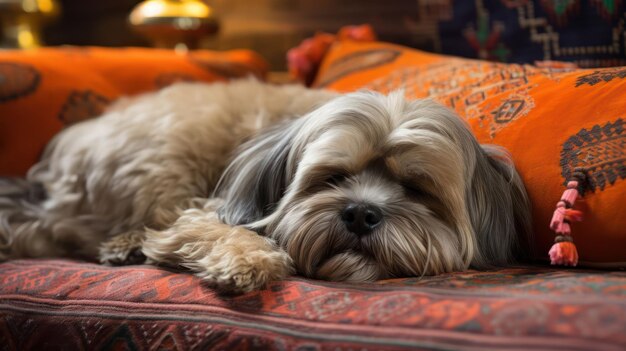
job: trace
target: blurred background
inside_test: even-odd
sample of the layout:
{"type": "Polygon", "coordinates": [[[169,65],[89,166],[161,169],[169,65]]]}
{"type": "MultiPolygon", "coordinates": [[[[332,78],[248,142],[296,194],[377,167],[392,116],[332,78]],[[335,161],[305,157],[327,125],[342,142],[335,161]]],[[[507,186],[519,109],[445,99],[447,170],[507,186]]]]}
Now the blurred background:
{"type": "Polygon", "coordinates": [[[625,5],[623,0],[380,0],[149,0],[144,2],[136,0],[0,0],[0,19],[2,23],[2,47],[49,45],[147,46],[177,46],[170,40],[158,40],[184,34],[190,48],[218,49],[247,48],[259,52],[270,62],[273,70],[285,70],[285,52],[318,31],[335,32],[344,25],[370,23],[380,39],[434,52],[506,62],[529,63],[539,60],[558,60],[574,62],[583,67],[626,65],[625,5]],[[133,9],[137,11],[134,26],[128,21],[133,9]]]}

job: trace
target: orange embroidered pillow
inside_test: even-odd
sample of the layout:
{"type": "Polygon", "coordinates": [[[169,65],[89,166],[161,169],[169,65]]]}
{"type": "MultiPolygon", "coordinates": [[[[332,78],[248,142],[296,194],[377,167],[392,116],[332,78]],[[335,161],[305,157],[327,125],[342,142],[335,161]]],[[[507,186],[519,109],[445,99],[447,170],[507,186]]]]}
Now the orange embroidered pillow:
{"type": "Polygon", "coordinates": [[[132,48],[120,49],[67,47],[69,48],[46,48],[33,51],[0,51],[0,176],[22,176],[36,160],[50,138],[66,125],[99,115],[110,102],[123,95],[130,95],[161,88],[177,81],[213,81],[250,75],[264,76],[268,67],[265,61],[254,53],[246,50],[222,52],[196,51],[186,54],[178,54],[168,50],[132,48]]]}
{"type": "Polygon", "coordinates": [[[626,267],[626,133],[623,128],[626,117],[626,67],[578,70],[565,66],[558,69],[540,68],[528,65],[503,64],[449,57],[382,43],[362,43],[343,41],[335,43],[324,59],[314,85],[344,92],[360,89],[370,89],[385,92],[403,87],[407,96],[421,98],[430,97],[456,110],[458,114],[466,118],[480,142],[502,145],[511,152],[528,190],[533,205],[536,251],[539,259],[545,260],[555,237],[549,226],[554,209],[575,169],[582,168],[587,177],[584,197],[576,203],[575,208],[583,210],[584,221],[572,223],[572,234],[579,251],[581,264],[609,267],[626,267]]]}

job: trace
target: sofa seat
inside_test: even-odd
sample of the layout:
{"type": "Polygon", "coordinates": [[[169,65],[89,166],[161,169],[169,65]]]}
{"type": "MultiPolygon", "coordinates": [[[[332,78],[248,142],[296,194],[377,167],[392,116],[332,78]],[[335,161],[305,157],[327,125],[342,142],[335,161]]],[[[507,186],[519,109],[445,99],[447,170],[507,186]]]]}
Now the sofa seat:
{"type": "Polygon", "coordinates": [[[542,267],[521,267],[482,272],[472,271],[432,277],[388,280],[369,284],[351,284],[316,281],[297,277],[271,284],[267,289],[238,296],[220,296],[191,274],[150,266],[108,267],[90,263],[65,260],[16,260],[0,264],[0,350],[190,350],[199,349],[242,350],[395,350],[403,349],[460,350],[506,349],[511,350],[623,350],[626,346],[626,273],[569,269],[561,270],[542,267]]]}

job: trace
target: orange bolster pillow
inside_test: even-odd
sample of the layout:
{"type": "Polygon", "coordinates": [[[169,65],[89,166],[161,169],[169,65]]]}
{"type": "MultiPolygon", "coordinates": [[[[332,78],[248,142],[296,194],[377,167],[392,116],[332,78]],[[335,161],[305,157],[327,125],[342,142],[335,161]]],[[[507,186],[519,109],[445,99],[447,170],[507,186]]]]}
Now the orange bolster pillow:
{"type": "Polygon", "coordinates": [[[58,48],[44,48],[32,51],[0,51],[0,176],[23,176],[30,166],[35,163],[46,144],[63,126],[99,115],[109,103],[119,97],[158,89],[177,81],[203,81],[207,82],[251,75],[262,77],[267,73],[268,65],[259,55],[247,50],[216,52],[203,50],[181,55],[169,50],[134,48],[121,49],[62,47],[58,48]]]}

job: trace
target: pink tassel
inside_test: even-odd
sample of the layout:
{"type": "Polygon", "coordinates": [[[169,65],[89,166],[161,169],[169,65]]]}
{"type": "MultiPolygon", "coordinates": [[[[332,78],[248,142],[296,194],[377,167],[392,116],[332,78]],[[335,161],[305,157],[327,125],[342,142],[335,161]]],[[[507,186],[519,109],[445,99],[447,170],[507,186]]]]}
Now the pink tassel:
{"type": "Polygon", "coordinates": [[[568,208],[574,207],[573,206],[578,196],[578,191],[577,189],[578,185],[578,181],[570,181],[567,185],[567,190],[565,190],[561,198],[561,202],[563,200],[568,208]]]}
{"type": "Polygon", "coordinates": [[[550,228],[558,234],[555,239],[555,243],[549,251],[550,260],[552,265],[576,266],[578,262],[578,252],[571,236],[571,230],[570,221],[581,221],[583,217],[582,211],[573,210],[572,208],[579,194],[577,189],[579,182],[575,180],[567,183],[567,188],[562,195],[560,200],[557,204],[550,223],[550,228]]]}
{"type": "Polygon", "coordinates": [[[550,259],[552,265],[576,266],[578,262],[578,253],[576,247],[573,242],[565,241],[561,241],[563,242],[558,242],[553,245],[549,252],[550,259]]]}
{"type": "Polygon", "coordinates": [[[554,212],[550,225],[550,228],[554,231],[558,233],[562,233],[562,224],[564,223],[566,211],[565,204],[564,202],[560,201],[561,202],[557,203],[557,207],[554,212]]]}

